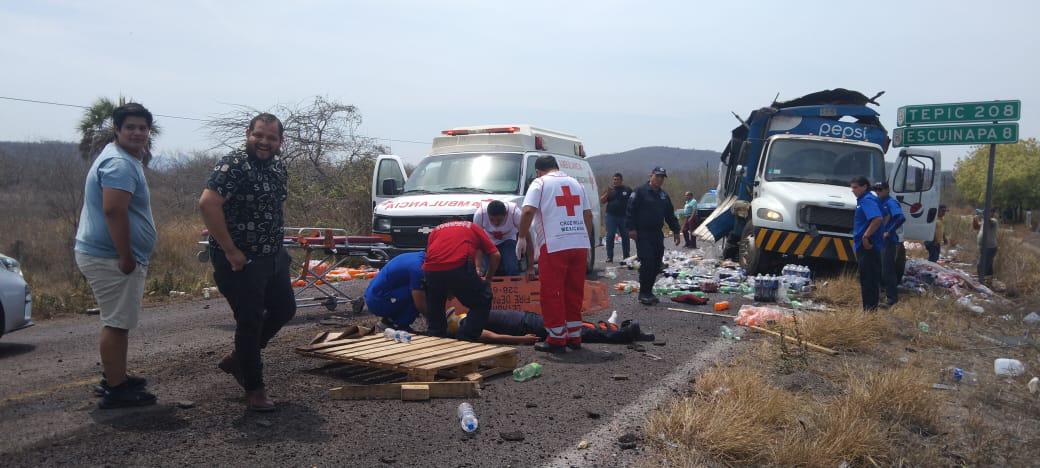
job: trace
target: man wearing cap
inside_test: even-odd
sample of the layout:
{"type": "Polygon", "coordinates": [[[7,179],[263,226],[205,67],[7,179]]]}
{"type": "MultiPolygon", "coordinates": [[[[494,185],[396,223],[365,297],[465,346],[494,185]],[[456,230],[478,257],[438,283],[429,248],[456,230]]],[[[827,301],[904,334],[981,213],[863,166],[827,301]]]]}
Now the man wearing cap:
{"type": "Polygon", "coordinates": [[[388,262],[370,283],[364,294],[365,301],[371,313],[382,318],[382,325],[399,330],[411,330],[411,324],[420,313],[426,314],[426,296],[422,266],[426,255],[424,251],[398,255],[388,262]]]}
{"type": "Polygon", "coordinates": [[[898,285],[902,276],[898,270],[896,262],[900,241],[897,230],[902,226],[906,219],[903,213],[899,202],[890,196],[890,188],[888,182],[878,182],[874,187],[881,204],[881,210],[883,218],[882,227],[882,236],[883,240],[881,248],[882,262],[882,285],[885,290],[887,298],[886,306],[890,307],[898,301],[898,285]]]}
{"type": "Polygon", "coordinates": [[[636,241],[637,253],[640,262],[639,275],[640,288],[639,301],[645,305],[653,305],[660,301],[651,293],[656,277],[661,270],[664,251],[664,245],[662,227],[666,221],[672,232],[675,245],[679,245],[680,227],[669,195],[661,189],[667,174],[664,168],[656,167],[652,170],[648,183],[637,188],[631,196],[627,210],[626,225],[629,230],[629,237],[636,241]]]}

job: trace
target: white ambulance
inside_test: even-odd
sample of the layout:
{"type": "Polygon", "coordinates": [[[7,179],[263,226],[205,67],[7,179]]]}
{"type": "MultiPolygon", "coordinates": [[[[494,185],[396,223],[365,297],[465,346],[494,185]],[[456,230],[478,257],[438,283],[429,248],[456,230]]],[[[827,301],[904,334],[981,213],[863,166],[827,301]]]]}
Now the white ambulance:
{"type": "MultiPolygon", "coordinates": [[[[476,209],[485,201],[497,200],[521,203],[527,188],[535,176],[534,160],[543,155],[554,155],[562,172],[576,178],[585,189],[594,216],[593,239],[599,239],[600,211],[598,192],[593,172],[585,157],[584,145],[576,136],[526,125],[486,125],[454,128],[442,131],[442,135],[434,138],[430,155],[424,158],[410,175],[406,175],[402,161],[398,156],[386,155],[377,157],[372,180],[373,234],[391,247],[385,251],[391,256],[424,249],[431,230],[441,223],[458,220],[471,220],[476,209]]],[[[589,272],[594,264],[595,251],[592,247],[589,257],[589,272]]]]}

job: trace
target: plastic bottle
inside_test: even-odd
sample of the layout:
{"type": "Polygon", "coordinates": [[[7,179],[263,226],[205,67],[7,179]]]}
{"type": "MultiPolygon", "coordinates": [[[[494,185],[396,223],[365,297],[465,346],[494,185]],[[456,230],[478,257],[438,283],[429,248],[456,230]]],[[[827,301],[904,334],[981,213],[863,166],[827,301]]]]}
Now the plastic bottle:
{"type": "Polygon", "coordinates": [[[542,371],[542,366],[537,363],[533,362],[521,367],[514,369],[513,376],[514,381],[519,382],[523,382],[540,376],[542,371]]]}
{"type": "Polygon", "coordinates": [[[717,311],[724,311],[729,309],[730,305],[731,304],[727,301],[719,301],[714,304],[714,310],[717,311]]]}
{"type": "Polygon", "coordinates": [[[1012,377],[1020,375],[1025,372],[1025,368],[1022,362],[1016,359],[1003,358],[999,358],[994,361],[994,370],[996,375],[1004,377],[1012,377]]]}
{"type": "Polygon", "coordinates": [[[735,340],[739,341],[740,339],[731,328],[723,324],[720,329],[720,333],[723,338],[735,340]]]}
{"type": "Polygon", "coordinates": [[[479,423],[472,406],[467,402],[463,402],[458,406],[457,413],[461,428],[466,432],[471,433],[477,430],[479,423]]]}
{"type": "Polygon", "coordinates": [[[929,333],[930,329],[929,325],[925,322],[922,321],[918,323],[918,328],[921,332],[925,333],[929,333]]]}
{"type": "Polygon", "coordinates": [[[410,343],[412,339],[412,335],[405,331],[401,330],[397,330],[390,328],[384,329],[384,335],[387,339],[392,340],[396,342],[406,343],[410,343]]]}
{"type": "Polygon", "coordinates": [[[611,324],[618,324],[619,322],[619,318],[618,314],[616,310],[614,310],[608,319],[607,322],[611,324]]]}

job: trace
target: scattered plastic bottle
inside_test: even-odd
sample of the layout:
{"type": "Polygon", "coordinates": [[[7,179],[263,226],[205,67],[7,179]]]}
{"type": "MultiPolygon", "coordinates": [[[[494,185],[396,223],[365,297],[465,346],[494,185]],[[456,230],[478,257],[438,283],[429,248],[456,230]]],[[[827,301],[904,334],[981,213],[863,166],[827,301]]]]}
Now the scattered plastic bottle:
{"type": "Polygon", "coordinates": [[[472,406],[467,402],[463,402],[458,406],[457,413],[461,428],[468,433],[472,433],[477,430],[479,423],[472,406]]]}
{"type": "Polygon", "coordinates": [[[615,325],[619,323],[619,318],[618,314],[616,310],[613,310],[611,314],[607,321],[607,322],[611,324],[615,324],[615,325]]]}
{"type": "Polygon", "coordinates": [[[926,322],[920,321],[917,326],[920,331],[924,333],[929,333],[930,331],[930,327],[926,322]]]}
{"type": "Polygon", "coordinates": [[[1025,372],[1025,368],[1022,362],[1016,359],[1003,358],[999,358],[994,361],[994,370],[996,375],[1004,377],[1012,377],[1020,375],[1025,372]]]}
{"type": "Polygon", "coordinates": [[[401,330],[397,330],[390,328],[384,329],[384,335],[387,339],[402,343],[410,343],[412,340],[412,335],[405,331],[401,330]]]}
{"type": "Polygon", "coordinates": [[[978,385],[978,377],[976,373],[971,371],[966,371],[960,368],[951,366],[944,369],[941,378],[942,381],[951,381],[960,384],[965,384],[978,385]]]}
{"type": "Polygon", "coordinates": [[[513,376],[514,381],[519,382],[523,382],[540,376],[542,372],[542,366],[535,362],[533,362],[521,367],[514,369],[513,376]]]}
{"type": "Polygon", "coordinates": [[[714,304],[714,310],[717,311],[724,311],[729,309],[730,305],[731,304],[727,301],[719,301],[714,304]]]}
{"type": "Polygon", "coordinates": [[[720,329],[720,333],[723,338],[739,341],[741,338],[735,334],[735,332],[729,327],[723,324],[720,329]]]}

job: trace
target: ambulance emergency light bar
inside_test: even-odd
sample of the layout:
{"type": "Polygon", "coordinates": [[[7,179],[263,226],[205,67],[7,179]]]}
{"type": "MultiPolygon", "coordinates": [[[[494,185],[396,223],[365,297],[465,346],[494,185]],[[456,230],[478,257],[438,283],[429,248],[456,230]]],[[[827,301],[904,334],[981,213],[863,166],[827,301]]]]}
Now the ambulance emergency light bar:
{"type": "Polygon", "coordinates": [[[444,130],[440,133],[450,136],[455,136],[477,134],[508,133],[517,133],[521,128],[513,126],[515,127],[501,127],[477,129],[452,129],[444,130]]]}
{"type": "MultiPolygon", "coordinates": [[[[521,131],[520,127],[514,126],[508,127],[497,127],[470,129],[448,129],[441,132],[444,136],[458,136],[484,134],[513,134],[521,131]]],[[[543,136],[535,135],[535,150],[547,151],[543,136]]],[[[583,158],[586,156],[583,144],[576,143],[574,149],[574,154],[583,158]]]]}

